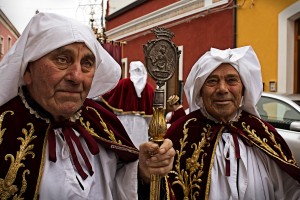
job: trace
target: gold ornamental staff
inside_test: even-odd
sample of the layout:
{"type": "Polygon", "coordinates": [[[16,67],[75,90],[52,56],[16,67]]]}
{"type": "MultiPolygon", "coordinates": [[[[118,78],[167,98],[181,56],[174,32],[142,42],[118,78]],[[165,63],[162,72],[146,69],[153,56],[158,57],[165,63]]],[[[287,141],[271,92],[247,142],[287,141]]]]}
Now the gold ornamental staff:
{"type": "MultiPolygon", "coordinates": [[[[165,84],[173,75],[178,64],[180,53],[177,46],[170,40],[174,37],[174,34],[168,30],[160,27],[157,27],[151,31],[156,34],[156,39],[149,41],[144,46],[145,62],[147,70],[151,77],[155,80],[158,87],[154,92],[153,111],[153,115],[149,125],[149,134],[152,141],[160,145],[164,139],[163,137],[167,129],[167,126],[164,113],[165,113],[165,109],[164,102],[165,96],[164,91],[162,88],[165,84]]],[[[157,175],[151,175],[150,192],[150,200],[159,200],[160,196],[160,188],[161,176],[157,175]]]]}

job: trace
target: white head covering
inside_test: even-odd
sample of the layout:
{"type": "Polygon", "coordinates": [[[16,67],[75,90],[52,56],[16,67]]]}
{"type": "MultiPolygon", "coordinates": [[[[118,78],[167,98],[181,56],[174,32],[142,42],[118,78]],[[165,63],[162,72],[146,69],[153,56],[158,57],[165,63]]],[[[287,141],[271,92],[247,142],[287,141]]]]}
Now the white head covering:
{"type": "Polygon", "coordinates": [[[261,95],[262,91],[262,80],[259,60],[251,46],[242,47],[233,49],[220,50],[213,48],[209,51],[204,54],[194,65],[191,70],[187,78],[184,88],[191,112],[198,109],[203,107],[200,95],[200,91],[204,83],[207,78],[220,64],[225,63],[229,63],[238,71],[242,81],[245,89],[244,91],[243,104],[241,109],[259,117],[259,115],[255,107],[261,95]]]}
{"type": "Polygon", "coordinates": [[[132,61],[130,64],[130,71],[129,69],[130,76],[130,80],[133,82],[137,96],[140,98],[142,92],[145,87],[147,80],[147,73],[146,69],[144,65],[141,61],[132,61]]]}
{"type": "Polygon", "coordinates": [[[17,95],[18,89],[19,86],[24,85],[23,76],[28,63],[36,60],[58,48],[75,42],[84,42],[93,53],[96,59],[96,69],[91,88],[88,97],[91,98],[105,93],[113,88],[117,83],[121,75],[121,68],[114,60],[102,47],[96,39],[94,34],[90,27],[86,26],[75,20],[51,13],[37,13],[31,20],[18,40],[11,48],[0,63],[0,75],[1,79],[0,90],[0,106],[2,105],[17,95]]]}

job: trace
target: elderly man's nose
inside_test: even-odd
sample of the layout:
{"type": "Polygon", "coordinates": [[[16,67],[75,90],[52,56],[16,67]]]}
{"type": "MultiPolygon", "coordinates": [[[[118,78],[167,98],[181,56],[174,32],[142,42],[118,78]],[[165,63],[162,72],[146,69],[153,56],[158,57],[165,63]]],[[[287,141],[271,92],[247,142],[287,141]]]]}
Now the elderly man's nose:
{"type": "Polygon", "coordinates": [[[73,63],[70,67],[69,65],[68,71],[68,75],[69,79],[74,81],[79,80],[81,80],[83,76],[82,67],[81,69],[81,64],[79,62],[75,62],[77,63],[73,63]]]}
{"type": "Polygon", "coordinates": [[[218,89],[221,91],[227,91],[227,87],[228,89],[226,82],[227,81],[221,80],[218,85],[218,89]]]}

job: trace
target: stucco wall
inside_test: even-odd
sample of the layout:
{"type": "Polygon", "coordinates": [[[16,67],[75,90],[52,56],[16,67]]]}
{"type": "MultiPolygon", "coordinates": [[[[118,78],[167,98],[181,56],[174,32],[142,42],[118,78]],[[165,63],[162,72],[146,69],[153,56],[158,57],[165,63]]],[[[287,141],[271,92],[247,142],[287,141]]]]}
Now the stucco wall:
{"type": "MultiPolygon", "coordinates": [[[[183,51],[181,56],[183,57],[183,80],[185,81],[191,69],[194,64],[199,58],[201,56],[212,47],[223,49],[229,48],[233,48],[233,23],[232,10],[227,10],[208,15],[202,18],[200,18],[175,26],[171,27],[170,29],[176,36],[171,40],[178,46],[183,46],[183,51]]],[[[123,50],[123,57],[128,58],[128,63],[134,60],[140,60],[144,62],[143,44],[145,44],[150,40],[155,39],[155,34],[148,34],[143,36],[127,42],[127,43],[123,50]]],[[[183,105],[186,109],[188,106],[184,96],[183,105]]],[[[154,82],[150,80],[149,82],[153,84],[154,82]]]]}
{"type": "MultiPolygon", "coordinates": [[[[243,6],[237,9],[237,46],[251,45],[253,47],[257,54],[261,64],[263,81],[265,84],[265,91],[269,91],[269,81],[276,81],[278,84],[278,16],[280,12],[281,12],[290,5],[297,1],[295,0],[255,0],[253,1],[247,0],[243,6]]],[[[242,4],[242,0],[236,1],[240,4],[242,4]]]]}

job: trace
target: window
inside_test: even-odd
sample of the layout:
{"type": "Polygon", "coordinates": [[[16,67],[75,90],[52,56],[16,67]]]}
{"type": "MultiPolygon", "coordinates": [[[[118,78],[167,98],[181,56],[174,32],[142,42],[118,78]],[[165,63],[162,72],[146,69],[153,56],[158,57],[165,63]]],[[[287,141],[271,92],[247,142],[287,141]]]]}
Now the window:
{"type": "Polygon", "coordinates": [[[3,55],[4,53],[4,37],[2,36],[0,36],[0,54],[3,55]]]}
{"type": "Polygon", "coordinates": [[[278,128],[290,130],[290,124],[295,121],[300,121],[300,113],[296,107],[287,100],[274,97],[270,97],[266,96],[263,94],[259,101],[257,105],[257,109],[262,119],[264,119],[275,127],[278,128]]]}
{"type": "Polygon", "coordinates": [[[7,45],[8,43],[7,47],[8,45],[8,50],[11,48],[12,44],[12,39],[9,35],[8,37],[8,41],[7,45]]]}

